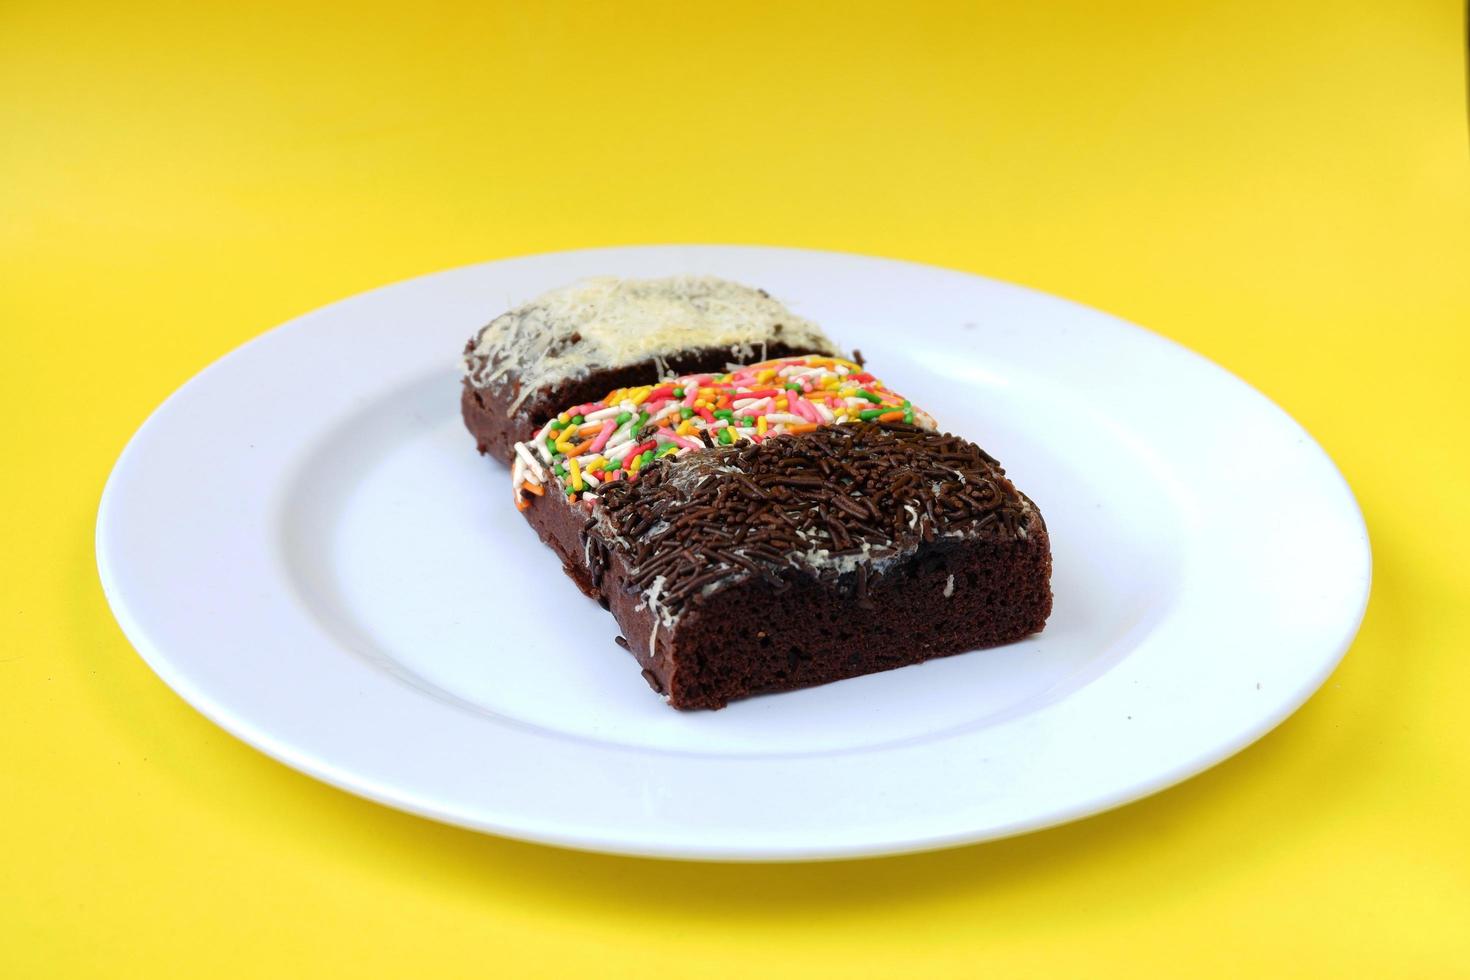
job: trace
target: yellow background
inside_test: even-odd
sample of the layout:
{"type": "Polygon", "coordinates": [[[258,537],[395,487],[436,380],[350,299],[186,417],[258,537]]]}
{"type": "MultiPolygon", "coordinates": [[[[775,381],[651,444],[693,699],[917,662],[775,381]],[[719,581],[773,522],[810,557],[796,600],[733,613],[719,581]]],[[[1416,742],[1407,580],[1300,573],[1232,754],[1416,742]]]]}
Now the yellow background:
{"type": "Polygon", "coordinates": [[[0,412],[3,420],[0,588],[0,975],[371,976],[1179,975],[1470,976],[1470,451],[1470,155],[1465,122],[1464,25],[1459,2],[1044,3],[718,6],[441,4],[68,4],[7,1],[0,5],[0,412]],[[94,574],[93,520],[103,480],[131,432],[169,392],[210,361],[281,320],[363,289],[448,266],[542,250],[667,240],[772,243],[900,256],[1016,280],[1118,313],[1206,353],[1273,397],[1320,439],[1356,490],[1374,539],[1376,583],[1363,631],[1341,669],[1299,714],[1245,754],[1163,795],[1067,828],[941,854],[816,866],[693,866],[567,853],[446,828],[349,797],[265,759],[207,723],[144,668],[112,622],[94,574]]]}

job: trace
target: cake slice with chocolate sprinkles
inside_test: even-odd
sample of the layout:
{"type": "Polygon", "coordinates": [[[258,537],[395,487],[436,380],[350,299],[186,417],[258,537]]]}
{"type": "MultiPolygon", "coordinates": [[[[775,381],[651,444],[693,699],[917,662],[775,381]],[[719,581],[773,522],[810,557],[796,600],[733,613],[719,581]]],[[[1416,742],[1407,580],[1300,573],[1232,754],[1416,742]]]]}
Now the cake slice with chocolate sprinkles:
{"type": "Polygon", "coordinates": [[[529,438],[539,424],[566,405],[589,401],[615,388],[684,373],[724,370],[726,365],[808,352],[835,354],[837,349],[817,326],[797,316],[763,290],[712,277],[682,277],[629,281],[603,276],[551,291],[495,318],[468,340],[463,357],[462,416],[480,451],[511,463],[514,443],[529,438]]]}
{"type": "Polygon", "coordinates": [[[609,393],[606,398],[565,411],[516,448],[513,481],[517,504],[583,590],[610,609],[650,685],[677,708],[718,708],[747,695],[805,687],[1013,641],[1041,630],[1051,609],[1049,542],[1043,518],[992,457],[966,439],[937,432],[932,419],[851,361],[805,355],[609,393]]]}

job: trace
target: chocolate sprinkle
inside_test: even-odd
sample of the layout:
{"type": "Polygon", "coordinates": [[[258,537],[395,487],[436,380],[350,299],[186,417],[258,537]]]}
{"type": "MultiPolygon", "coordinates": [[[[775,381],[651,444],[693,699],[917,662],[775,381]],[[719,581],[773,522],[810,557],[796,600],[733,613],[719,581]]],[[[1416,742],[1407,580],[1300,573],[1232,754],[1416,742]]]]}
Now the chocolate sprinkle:
{"type": "Polygon", "coordinates": [[[628,558],[632,583],[664,617],[678,617],[710,587],[759,575],[781,588],[796,575],[831,575],[861,603],[867,604],[880,559],[910,552],[944,534],[1016,541],[1033,512],[992,457],[963,438],[901,424],[852,423],[742,445],[709,449],[655,463],[636,481],[605,484],[584,531],[593,584],[600,586],[614,546],[628,558]]]}

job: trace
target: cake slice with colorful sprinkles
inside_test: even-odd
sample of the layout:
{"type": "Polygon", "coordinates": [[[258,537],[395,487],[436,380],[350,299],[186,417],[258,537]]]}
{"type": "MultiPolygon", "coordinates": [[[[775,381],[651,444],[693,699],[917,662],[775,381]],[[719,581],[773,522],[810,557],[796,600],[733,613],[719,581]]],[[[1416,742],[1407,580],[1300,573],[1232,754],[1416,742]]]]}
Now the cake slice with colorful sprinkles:
{"type": "Polygon", "coordinates": [[[1051,608],[1049,538],[1039,509],[1013,486],[996,460],[964,438],[940,433],[932,418],[853,361],[812,353],[611,391],[602,399],[567,408],[514,448],[512,483],[516,504],[581,588],[611,611],[648,684],[676,708],[716,708],[749,695],[807,687],[1017,640],[1042,629],[1051,608]]]}
{"type": "Polygon", "coordinates": [[[934,421],[853,361],[825,355],[804,355],[737,367],[723,373],[692,375],[656,384],[614,390],[600,400],[571,407],[545,423],[530,442],[516,444],[512,478],[519,508],[525,509],[525,495],[543,493],[549,467],[560,490],[572,499],[592,494],[605,482],[634,478],[655,460],[719,446],[810,432],[821,426],[857,421],[901,422],[934,428],[934,421]]]}

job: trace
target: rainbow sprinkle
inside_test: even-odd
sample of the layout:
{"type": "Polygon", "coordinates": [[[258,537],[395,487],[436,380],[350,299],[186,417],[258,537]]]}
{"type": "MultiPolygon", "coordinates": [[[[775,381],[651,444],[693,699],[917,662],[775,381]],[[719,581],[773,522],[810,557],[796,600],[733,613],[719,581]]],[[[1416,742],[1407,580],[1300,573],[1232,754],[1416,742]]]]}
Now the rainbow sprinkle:
{"type": "Polygon", "coordinates": [[[857,421],[903,422],[935,429],[934,420],[853,362],[825,355],[807,355],[766,361],[723,373],[690,375],[645,386],[613,390],[602,400],[572,407],[547,422],[530,441],[516,443],[512,477],[517,508],[528,507],[527,494],[543,495],[551,476],[568,499],[596,499],[595,489],[608,481],[635,480],[641,470],[657,460],[711,447],[812,431],[821,426],[857,421]]]}

